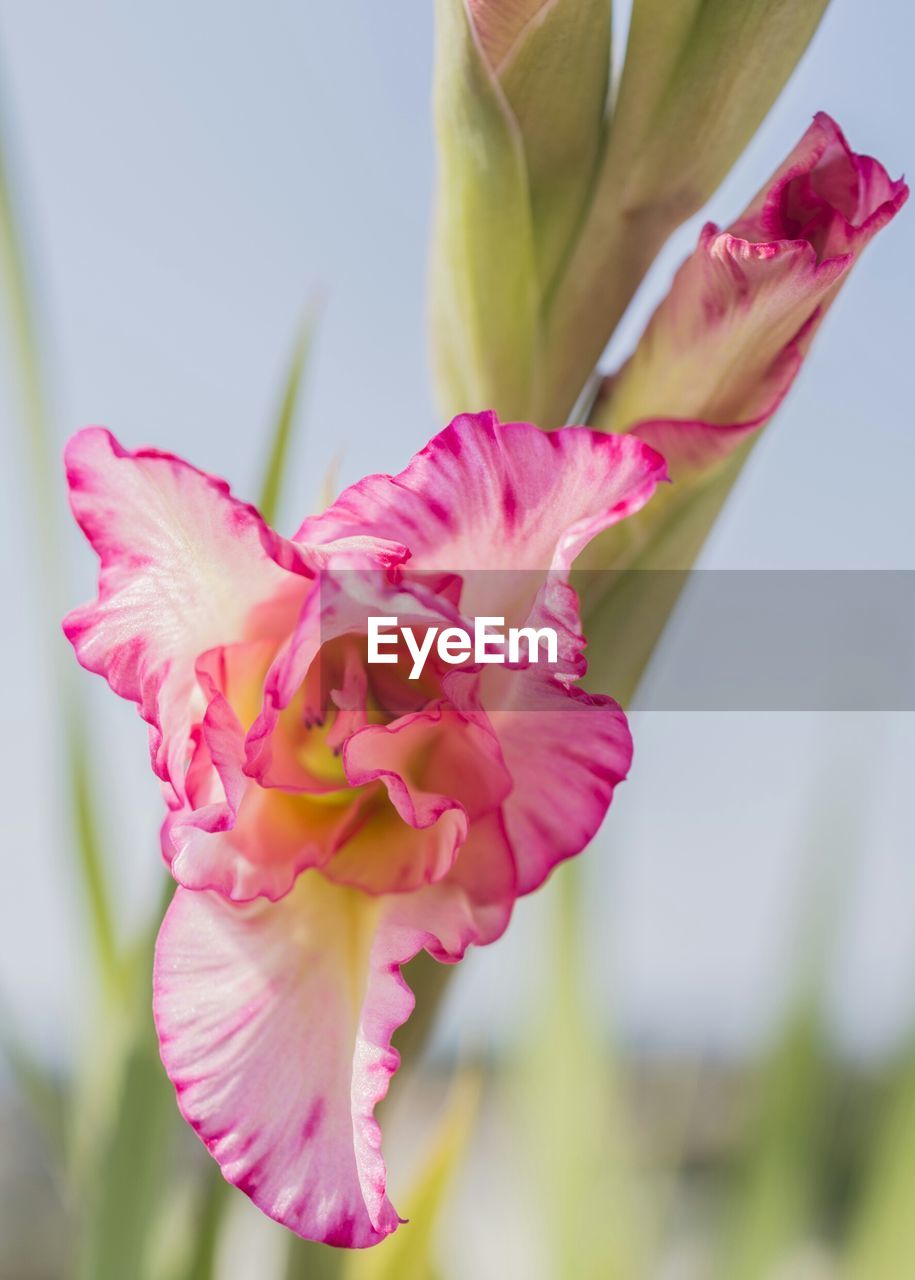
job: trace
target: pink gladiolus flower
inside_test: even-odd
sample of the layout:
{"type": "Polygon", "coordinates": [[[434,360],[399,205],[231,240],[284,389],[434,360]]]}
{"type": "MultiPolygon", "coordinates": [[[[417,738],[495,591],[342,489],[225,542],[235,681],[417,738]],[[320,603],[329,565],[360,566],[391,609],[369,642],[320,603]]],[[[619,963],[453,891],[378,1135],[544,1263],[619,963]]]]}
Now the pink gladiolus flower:
{"type": "Polygon", "coordinates": [[[788,158],[742,214],[725,232],[709,222],[701,231],[698,247],[678,272],[669,293],[657,309],[631,359],[604,387],[593,419],[604,429],[633,432],[665,454],[674,481],[715,464],[772,417],[794,380],[822,318],[864,247],[895,215],[909,196],[904,181],[892,181],[877,160],[853,153],[836,123],[821,112],[788,158]]]}
{"type": "Polygon", "coordinates": [[[576,598],[565,580],[574,557],[596,533],[642,507],[664,475],[663,459],[638,439],[569,427],[552,434],[485,414],[457,418],[396,476],[369,476],[285,540],[218,481],[170,454],[124,450],[104,429],[83,430],[67,446],[67,468],[74,514],[101,559],[99,599],[69,615],[64,626],[82,664],[136,704],[150,727],[151,754],[169,805],[161,842],[178,887],[159,934],[154,979],[154,1010],[162,1057],[184,1115],[232,1181],[266,1213],[305,1237],[345,1246],[371,1246],[396,1229],[374,1111],[399,1063],[390,1039],[414,1005],[399,968],[423,948],[447,964],[505,931],[515,898],[538,887],[556,863],[579,852],[595,833],[630,762],[631,742],[623,712],[609,697],[587,695],[575,684],[584,667],[576,598]],[[447,665],[432,656],[418,681],[402,667],[367,663],[365,613],[438,626],[491,613],[516,624],[549,620],[562,638],[555,664],[447,665]]]}

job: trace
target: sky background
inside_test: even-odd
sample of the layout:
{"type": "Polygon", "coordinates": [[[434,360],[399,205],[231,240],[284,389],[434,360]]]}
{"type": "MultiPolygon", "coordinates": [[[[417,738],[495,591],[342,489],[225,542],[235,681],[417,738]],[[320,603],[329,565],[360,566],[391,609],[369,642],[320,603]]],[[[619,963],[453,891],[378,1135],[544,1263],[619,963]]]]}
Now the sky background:
{"type": "MultiPolygon", "coordinates": [[[[289,531],[315,502],[332,459],[339,456],[341,485],[373,470],[397,471],[440,425],[430,396],[424,323],[425,271],[434,159],[430,120],[432,8],[429,2],[270,5],[1,2],[0,93],[40,301],[58,439],[89,422],[109,425],[126,445],[156,444],[228,478],[241,496],[253,497],[290,347],[308,298],[320,293],[323,307],[283,525],[289,531]]],[[[827,902],[834,906],[829,978],[835,1035],[854,1052],[880,1052],[906,1031],[915,1013],[915,881],[911,813],[915,718],[912,714],[640,713],[633,718],[637,762],[589,859],[589,971],[605,1010],[631,1044],[737,1052],[757,1045],[782,1005],[799,957],[827,902]]],[[[824,324],[798,383],[738,485],[703,557],[706,568],[915,568],[912,279],[915,215],[909,208],[873,244],[824,324]]],[[[32,1035],[53,1051],[79,1032],[86,968],[79,899],[55,774],[55,709],[45,670],[52,636],[41,611],[15,401],[6,368],[0,387],[0,555],[7,612],[0,772],[8,878],[0,902],[0,995],[32,1035]]],[[[667,246],[616,335],[606,361],[609,368],[627,353],[706,216],[724,223],[737,214],[822,107],[836,117],[857,149],[879,155],[894,176],[914,166],[913,16],[903,0],[872,7],[836,0],[793,80],[720,192],[667,246]]],[[[87,675],[83,684],[93,722],[123,928],[137,924],[156,890],[159,796],[148,769],[144,729],[133,711],[87,675]]],[[[521,905],[515,929],[494,948],[471,956],[454,988],[451,1024],[484,1042],[533,1001],[547,957],[548,894],[521,905]]],[[[72,528],[59,553],[73,573],[73,604],[93,594],[95,561],[72,528]]]]}

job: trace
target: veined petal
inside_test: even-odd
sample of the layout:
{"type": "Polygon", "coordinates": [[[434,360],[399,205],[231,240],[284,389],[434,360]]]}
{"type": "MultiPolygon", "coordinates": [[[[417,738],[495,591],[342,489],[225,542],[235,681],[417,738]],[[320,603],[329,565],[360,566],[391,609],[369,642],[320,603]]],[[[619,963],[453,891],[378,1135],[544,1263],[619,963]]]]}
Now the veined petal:
{"type": "Polygon", "coordinates": [[[356,787],[381,779],[398,813],[410,825],[421,825],[422,815],[431,799],[447,795],[457,801],[473,821],[496,809],[512,788],[512,782],[502,762],[498,741],[492,731],[482,722],[438,704],[385,725],[367,725],[356,732],[346,743],[343,760],[348,779],[356,787]]]}
{"type": "Polygon", "coordinates": [[[472,823],[453,867],[444,880],[398,900],[397,909],[404,912],[407,918],[434,928],[434,935],[423,945],[437,958],[446,962],[459,960],[469,944],[486,945],[498,939],[507,928],[518,891],[518,871],[515,855],[507,835],[503,813],[500,809],[472,823]]]}
{"type": "Polygon", "coordinates": [[[440,706],[405,716],[389,725],[362,727],[347,741],[343,755],[347,777],[354,787],[373,787],[354,813],[354,828],[341,839],[338,852],[324,870],[328,877],[373,893],[404,893],[443,880],[456,864],[473,823],[496,811],[513,787],[494,735],[483,723],[440,706]]]}
{"type": "Polygon", "coordinates": [[[283,540],[271,531],[254,509],[232,497],[226,484],[173,456],[153,450],[126,451],[107,430],[92,427],[77,434],[67,445],[66,460],[72,511],[101,560],[98,600],[71,612],[63,625],[83,667],[104,676],[116,693],[135,702],[150,727],[152,763],[159,776],[182,794],[192,723],[205,709],[195,677],[195,660],[205,649],[255,636],[263,624],[259,609],[294,616],[306,586],[303,578],[280,567],[276,560],[284,558],[283,540]]]}
{"type": "Polygon", "coordinates": [[[632,357],[614,377],[606,380],[592,417],[596,426],[609,431],[631,431],[663,451],[676,481],[688,473],[711,468],[772,416],[791,385],[822,318],[865,245],[899,210],[909,192],[903,181],[894,182],[876,161],[852,152],[837,125],[821,112],[789,157],[730,228],[723,232],[710,223],[702,230],[696,250],[681,267],[666,298],[660,303],[632,357]]]}
{"type": "MultiPolygon", "coordinates": [[[[271,665],[265,683],[263,708],[247,735],[246,773],[267,783],[273,776],[274,736],[282,711],[288,707],[306,680],[317,686],[317,702],[333,694],[333,684],[321,663],[331,644],[349,636],[364,636],[367,631],[367,620],[370,615],[396,616],[403,626],[450,625],[463,621],[445,593],[439,593],[416,580],[398,587],[383,573],[354,570],[339,573],[332,570],[322,573],[317,587],[305,599],[294,628],[271,665]]],[[[429,700],[425,694],[418,699],[419,706],[429,700]]]]}
{"type": "Polygon", "coordinates": [[[892,180],[883,166],[872,157],[854,153],[837,123],[826,112],[818,112],[800,142],[729,230],[736,236],[752,241],[802,240],[812,244],[820,261],[847,254],[858,255],[874,235],[892,219],[908,198],[908,188],[903,180],[892,180]]]}
{"type": "Polygon", "coordinates": [[[399,1062],[389,1036],[409,1015],[414,1000],[396,970],[408,955],[392,954],[380,925],[381,905],[354,891],[330,885],[317,873],[307,873],[281,903],[236,907],[215,894],[178,890],[160,931],[156,958],[154,1008],[163,1062],[176,1088],[181,1110],[219,1163],[226,1178],[248,1194],[265,1213],[305,1237],[354,1248],[374,1244],[395,1229],[399,1220],[386,1194],[379,1128],[372,1114],[399,1062]]]}
{"type": "Polygon", "coordinates": [[[195,729],[192,761],[186,777],[185,799],[171,810],[162,829],[162,852],[178,883],[192,889],[214,889],[240,903],[261,895],[274,900],[288,892],[300,871],[328,862],[351,819],[349,812],[354,799],[338,762],[339,783],[323,785],[264,788],[245,773],[246,752],[244,724],[250,723],[259,709],[263,674],[272,646],[249,644],[218,648],[200,657],[196,673],[208,702],[201,726],[195,729]]]}
{"type": "MultiPolygon", "coordinates": [[[[752,420],[773,406],[787,390],[801,362],[800,350],[784,354],[852,263],[847,256],[818,263],[814,248],[807,242],[750,243],[707,224],[702,231],[697,249],[679,270],[670,292],[646,330],[633,357],[604,393],[608,397],[607,412],[597,411],[601,427],[613,431],[630,429],[635,422],[667,419],[700,420],[725,426],[752,420]]],[[[675,476],[674,459],[667,457],[675,476]]]]}
{"type": "Polygon", "coordinates": [[[395,1229],[399,1220],[389,1199],[375,1107],[384,1096],[400,1060],[389,1039],[411,1012],[414,1001],[399,968],[424,946],[443,959],[456,960],[479,935],[461,889],[437,885],[419,894],[376,899],[328,882],[317,872],[306,872],[281,902],[235,906],[216,894],[178,889],[161,929],[156,952],[154,1010],[163,1063],[176,1088],[181,1111],[218,1162],[226,1179],[244,1191],[262,1211],[304,1237],[350,1247],[372,1246],[395,1229]]]}
{"type": "Polygon", "coordinates": [[[504,575],[526,570],[566,572],[579,551],[601,530],[643,507],[666,474],[663,460],[647,446],[574,426],[546,434],[529,423],[500,424],[493,413],[459,416],[424,448],[398,476],[372,475],[350,487],[324,514],[305,521],[295,538],[317,543],[371,529],[411,548],[410,570],[497,571],[488,587],[482,572],[466,583],[460,606],[466,614],[484,614],[490,609],[507,618],[504,575]]]}
{"type": "Polygon", "coordinates": [[[205,775],[205,789],[190,791],[190,802],[170,811],[162,831],[162,851],[178,883],[193,890],[215,890],[236,902],[247,902],[259,896],[275,901],[288,893],[299,874],[304,870],[325,865],[352,827],[355,797],[349,792],[331,796],[314,796],[264,788],[242,774],[243,742],[239,739],[242,754],[234,760],[238,790],[230,800],[220,788],[222,778],[213,767],[205,775]]]}
{"type": "Polygon", "coordinates": [[[338,883],[352,886],[368,894],[409,894],[425,885],[440,881],[450,870],[467,835],[468,825],[466,813],[455,801],[445,796],[415,793],[409,799],[410,817],[406,821],[392,801],[390,794],[380,785],[360,792],[349,816],[349,822],[341,830],[336,841],[336,851],[323,870],[327,877],[338,883]]]}
{"type": "Polygon", "coordinates": [[[503,806],[506,831],[517,867],[517,893],[524,894],[537,888],[556,864],[580,852],[596,833],[606,813],[616,785],[627,776],[632,756],[632,739],[624,713],[613,699],[558,682],[544,668],[533,666],[518,672],[493,669],[492,680],[505,682],[503,692],[492,692],[490,717],[515,787],[503,806]]]}

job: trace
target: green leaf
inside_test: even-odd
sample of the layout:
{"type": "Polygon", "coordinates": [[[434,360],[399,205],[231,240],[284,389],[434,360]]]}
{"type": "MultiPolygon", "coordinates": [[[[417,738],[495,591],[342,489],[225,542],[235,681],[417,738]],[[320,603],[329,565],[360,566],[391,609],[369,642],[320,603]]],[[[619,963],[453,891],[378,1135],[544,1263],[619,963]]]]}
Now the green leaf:
{"type": "Polygon", "coordinates": [[[431,289],[431,328],[439,397],[445,414],[493,407],[502,417],[525,416],[530,405],[539,344],[539,303],[530,199],[521,135],[501,89],[476,44],[463,0],[437,0],[435,116],[439,150],[438,186],[432,248],[431,289]]]}
{"type": "Polygon", "coordinates": [[[271,444],[260,492],[258,507],[265,520],[272,524],[277,518],[288,455],[300,403],[304,380],[317,322],[318,306],[312,301],[307,310],[295,342],[271,439],[271,444]]]}

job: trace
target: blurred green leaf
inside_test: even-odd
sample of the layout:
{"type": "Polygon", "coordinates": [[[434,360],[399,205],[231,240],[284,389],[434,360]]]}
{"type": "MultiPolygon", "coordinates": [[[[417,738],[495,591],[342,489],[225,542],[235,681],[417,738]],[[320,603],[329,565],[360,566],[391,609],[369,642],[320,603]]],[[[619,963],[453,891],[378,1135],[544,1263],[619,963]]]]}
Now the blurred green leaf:
{"type": "Polygon", "coordinates": [[[432,244],[431,317],[433,351],[440,401],[446,414],[493,407],[504,418],[525,416],[530,406],[539,339],[539,303],[530,199],[521,135],[501,89],[481,53],[468,22],[464,0],[436,0],[435,118],[439,150],[438,188],[432,244]]]}
{"type": "Polygon", "coordinates": [[[344,1280],[438,1280],[439,1274],[435,1254],[436,1236],[441,1216],[446,1207],[448,1193],[465,1151],[479,1107],[481,1081],[477,1075],[464,1072],[454,1082],[439,1129],[432,1139],[426,1163],[404,1205],[406,1221],[390,1238],[368,1251],[349,1254],[343,1272],[344,1280]]]}
{"type": "Polygon", "coordinates": [[[67,700],[61,706],[64,722],[65,766],[68,778],[72,825],[92,929],[92,933],[99,971],[110,996],[120,984],[121,975],[106,868],[107,858],[102,843],[94,780],[90,772],[91,741],[81,697],[75,692],[73,675],[66,675],[64,679],[67,700]]]}
{"type": "Polygon", "coordinates": [[[290,446],[299,406],[318,315],[318,305],[313,301],[307,309],[294,346],[274,428],[260,492],[258,507],[265,520],[272,525],[277,519],[290,446]]]}
{"type": "Polygon", "coordinates": [[[318,496],[318,509],[323,510],[332,504],[339,490],[339,483],[338,479],[342,459],[342,455],[338,453],[331,460],[324,475],[318,496]]]}
{"type": "Polygon", "coordinates": [[[67,1144],[66,1097],[62,1084],[32,1052],[13,1024],[12,1016],[4,1002],[0,1002],[0,1055],[6,1063],[17,1091],[48,1142],[52,1155],[56,1157],[59,1166],[63,1166],[67,1144]]]}
{"type": "Polygon", "coordinates": [[[403,978],[415,996],[415,1007],[407,1021],[394,1032],[393,1044],[401,1056],[400,1074],[402,1078],[420,1062],[424,1048],[434,1029],[445,991],[457,967],[434,960],[426,951],[421,951],[402,968],[403,978]]]}
{"type": "Polygon", "coordinates": [[[816,1232],[828,1111],[825,1103],[831,1080],[829,1057],[825,1043],[818,999],[814,997],[800,1004],[788,1022],[758,1084],[757,1113],[748,1147],[734,1176],[731,1207],[725,1233],[721,1280],[763,1280],[809,1235],[816,1232]]]}
{"type": "Polygon", "coordinates": [[[915,1208],[912,1201],[915,1184],[915,1052],[910,1052],[889,1095],[878,1130],[873,1152],[866,1171],[866,1179],[860,1204],[854,1216],[846,1253],[843,1275],[847,1280],[898,1280],[911,1272],[915,1255],[915,1208]]]}
{"type": "Polygon", "coordinates": [[[49,422],[39,336],[35,318],[34,298],[10,174],[5,121],[0,119],[0,270],[12,344],[12,361],[20,392],[22,436],[28,471],[27,487],[32,505],[39,587],[44,594],[49,634],[57,638],[53,648],[53,669],[63,724],[64,767],[68,783],[72,830],[87,902],[96,959],[104,986],[110,995],[118,984],[116,940],[105,869],[106,865],[89,765],[93,752],[81,698],[70,673],[70,658],[65,653],[58,625],[67,605],[62,567],[65,563],[60,515],[63,505],[60,483],[62,470],[49,422]]]}
{"type": "MultiPolygon", "coordinates": [[[[239,1194],[223,1177],[215,1163],[211,1161],[199,1189],[199,1203],[194,1222],[193,1242],[190,1257],[186,1266],[180,1270],[174,1280],[212,1280],[216,1258],[216,1252],[226,1212],[232,1195],[239,1194]]],[[[157,1280],[156,1276],[150,1276],[150,1280],[157,1280]]]]}
{"type": "Polygon", "coordinates": [[[154,1029],[147,1010],[140,1004],[140,1025],[129,1052],[111,1124],[93,1170],[94,1185],[88,1191],[80,1272],[81,1280],[122,1280],[129,1275],[140,1280],[156,1280],[146,1276],[144,1264],[156,1217],[162,1203],[170,1142],[176,1130],[174,1092],[159,1061],[154,1029]]]}
{"type": "Polygon", "coordinates": [[[550,944],[547,983],[522,1061],[506,1081],[509,1088],[521,1086],[518,1096],[524,1108],[520,1121],[525,1132],[529,1166],[538,1178],[537,1193],[550,1261],[547,1274],[584,1280],[643,1280],[653,1242],[636,1196],[632,1148],[614,1054],[608,1049],[596,1008],[587,998],[582,951],[584,887],[579,867],[563,866],[554,875],[550,897],[556,929],[550,944]]]}
{"type": "Polygon", "coordinates": [[[815,790],[803,846],[808,855],[803,900],[806,909],[794,931],[793,996],[776,1042],[756,1073],[753,1113],[746,1141],[730,1177],[728,1212],[722,1233],[721,1280],[767,1280],[788,1257],[822,1238],[840,1150],[837,1129],[850,1126],[847,1115],[840,1120],[838,1077],[828,1035],[826,1012],[827,981],[848,873],[848,859],[857,852],[867,801],[857,754],[845,764],[834,758],[819,793],[815,790]],[[842,768],[848,771],[847,786],[837,786],[842,768]]]}
{"type": "Polygon", "coordinates": [[[290,1236],[285,1274],[285,1280],[342,1280],[346,1263],[345,1250],[290,1236]]]}

